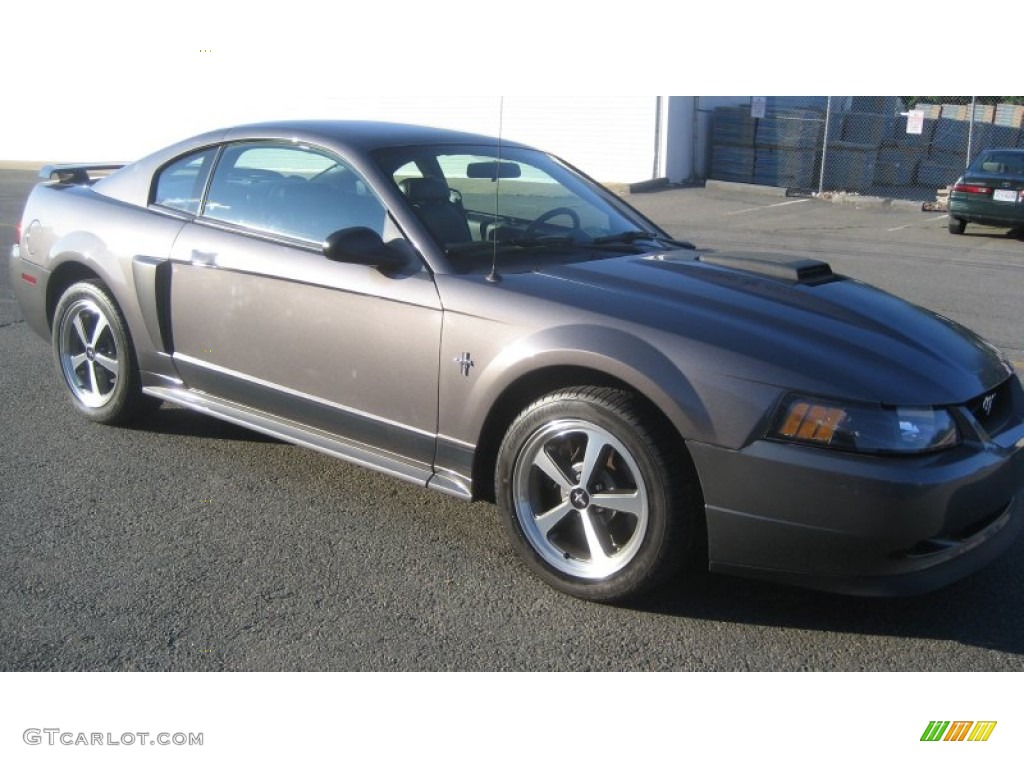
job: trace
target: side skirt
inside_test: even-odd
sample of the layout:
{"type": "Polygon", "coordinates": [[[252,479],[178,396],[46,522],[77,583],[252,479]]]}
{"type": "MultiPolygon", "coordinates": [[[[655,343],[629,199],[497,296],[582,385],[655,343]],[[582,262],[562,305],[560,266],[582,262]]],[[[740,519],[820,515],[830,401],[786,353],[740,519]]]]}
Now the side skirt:
{"type": "Polygon", "coordinates": [[[410,462],[392,454],[376,451],[368,446],[342,440],[337,437],[273,415],[204,393],[182,388],[161,386],[145,386],[144,393],[293,444],[309,448],[382,473],[467,500],[471,499],[470,489],[447,473],[436,475],[430,465],[410,462]]]}

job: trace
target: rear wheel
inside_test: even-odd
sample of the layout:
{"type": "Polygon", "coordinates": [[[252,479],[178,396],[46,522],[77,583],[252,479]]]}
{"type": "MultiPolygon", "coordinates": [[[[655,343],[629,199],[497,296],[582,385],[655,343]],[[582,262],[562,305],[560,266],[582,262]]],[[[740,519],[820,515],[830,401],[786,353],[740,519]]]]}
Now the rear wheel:
{"type": "Polygon", "coordinates": [[[55,364],[75,408],[89,419],[106,424],[124,423],[143,413],[159,406],[159,401],[142,394],[138,366],[127,325],[115,302],[101,282],[90,280],[73,284],[62,295],[54,314],[52,336],[55,364]]]}
{"type": "Polygon", "coordinates": [[[559,391],[531,404],[513,422],[499,451],[495,488],[505,528],[515,548],[534,572],[546,582],[574,596],[597,601],[621,601],[642,594],[663,582],[680,567],[692,545],[700,513],[699,491],[692,468],[666,424],[626,392],[609,388],[583,387],[559,391]]]}
{"type": "Polygon", "coordinates": [[[964,233],[966,228],[967,223],[965,220],[956,218],[952,216],[948,216],[948,230],[950,233],[960,235],[964,233]]]}

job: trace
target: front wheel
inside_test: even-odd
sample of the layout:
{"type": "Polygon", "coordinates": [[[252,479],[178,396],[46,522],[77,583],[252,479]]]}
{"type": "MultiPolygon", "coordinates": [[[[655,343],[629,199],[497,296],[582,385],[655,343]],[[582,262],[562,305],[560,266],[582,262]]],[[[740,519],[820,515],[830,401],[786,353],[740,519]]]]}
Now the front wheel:
{"type": "Polygon", "coordinates": [[[160,401],[142,395],[138,367],[127,324],[112,297],[100,281],[88,280],[71,285],[61,297],[54,314],[52,337],[55,364],[75,408],[89,419],[106,424],[124,423],[145,412],[159,406],[160,401]]]}
{"type": "Polygon", "coordinates": [[[559,391],[533,403],[514,420],[499,450],[496,478],[497,498],[506,530],[515,548],[538,577],[561,590],[581,598],[605,602],[627,600],[648,591],[670,577],[683,562],[692,545],[700,513],[699,491],[691,465],[667,425],[629,393],[609,388],[583,387],[559,391]]]}

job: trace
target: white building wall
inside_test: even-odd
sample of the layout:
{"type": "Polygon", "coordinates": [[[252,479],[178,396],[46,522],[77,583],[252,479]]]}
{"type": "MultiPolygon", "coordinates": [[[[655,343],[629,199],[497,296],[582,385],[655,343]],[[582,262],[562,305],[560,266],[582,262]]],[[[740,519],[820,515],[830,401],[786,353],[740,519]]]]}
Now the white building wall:
{"type": "Polygon", "coordinates": [[[633,182],[652,178],[655,149],[656,98],[652,96],[565,97],[507,96],[502,100],[498,97],[448,97],[396,98],[359,102],[339,102],[335,111],[338,117],[359,117],[417,123],[497,135],[500,125],[503,138],[529,144],[556,154],[598,180],[606,182],[633,182]]]}
{"type": "Polygon", "coordinates": [[[122,93],[69,94],[71,114],[98,114],[95,120],[74,120],[73,130],[46,111],[22,112],[18,121],[7,122],[0,131],[0,160],[79,161],[115,159],[132,160],[189,135],[234,124],[277,119],[312,118],[360,119],[418,123],[497,136],[500,127],[505,138],[530,144],[554,153],[602,182],[633,182],[651,178],[654,170],[656,110],[656,96],[506,96],[503,101],[497,96],[394,96],[390,97],[310,96],[266,87],[257,97],[240,95],[218,100],[216,93],[201,90],[181,97],[189,109],[176,109],[168,105],[164,92],[140,91],[125,99],[122,93]]]}
{"type": "Polygon", "coordinates": [[[239,123],[292,118],[368,119],[425,124],[491,135],[499,134],[552,152],[602,182],[631,183],[661,177],[675,183],[708,176],[712,110],[717,106],[749,103],[749,97],[642,96],[480,96],[314,96],[282,88],[268,87],[222,99],[216,91],[200,90],[181,97],[189,109],[174,108],[161,90],[140,91],[127,98],[120,92],[105,93],[98,91],[69,93],[63,97],[64,110],[73,115],[95,114],[95,119],[66,123],[45,110],[19,112],[19,119],[0,125],[0,160],[58,161],[131,160],[175,141],[200,132],[239,123]]]}

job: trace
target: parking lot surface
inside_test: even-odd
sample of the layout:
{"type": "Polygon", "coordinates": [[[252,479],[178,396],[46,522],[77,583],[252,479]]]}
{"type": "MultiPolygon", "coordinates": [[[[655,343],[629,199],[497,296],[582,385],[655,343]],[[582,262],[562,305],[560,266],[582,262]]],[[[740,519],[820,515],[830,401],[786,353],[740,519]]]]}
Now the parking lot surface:
{"type": "MultiPolygon", "coordinates": [[[[507,547],[494,506],[459,501],[167,405],[135,429],[96,426],[74,415],[58,385],[48,346],[25,327],[11,293],[6,261],[24,198],[34,179],[30,172],[0,171],[0,641],[1,670],[1024,670],[1024,539],[988,568],[957,584],[924,597],[885,600],[842,597],[692,572],[641,603],[627,608],[587,604],[553,591],[531,577],[507,547]]],[[[708,248],[779,252],[826,259],[835,270],[872,283],[964,323],[1024,363],[1024,243],[1002,230],[971,226],[960,238],[947,233],[944,219],[934,213],[711,189],[674,189],[630,196],[629,201],[676,235],[708,248]]]]}

